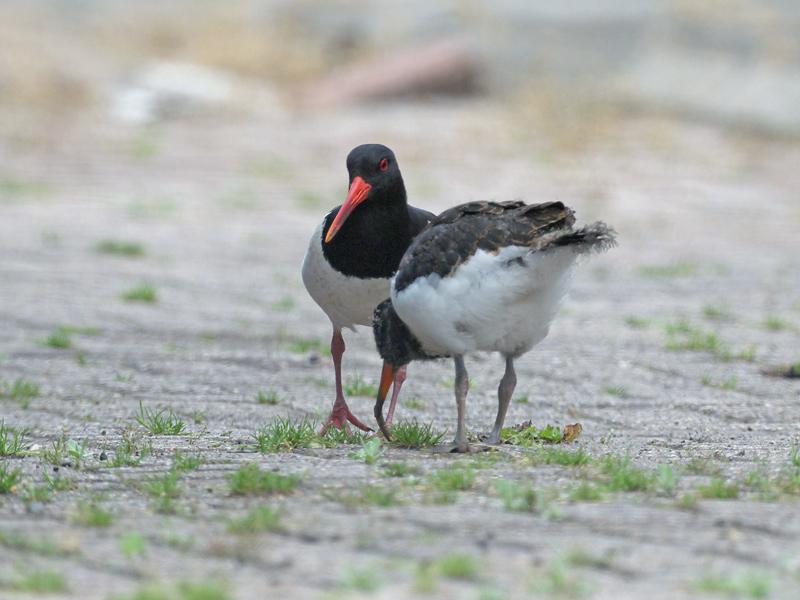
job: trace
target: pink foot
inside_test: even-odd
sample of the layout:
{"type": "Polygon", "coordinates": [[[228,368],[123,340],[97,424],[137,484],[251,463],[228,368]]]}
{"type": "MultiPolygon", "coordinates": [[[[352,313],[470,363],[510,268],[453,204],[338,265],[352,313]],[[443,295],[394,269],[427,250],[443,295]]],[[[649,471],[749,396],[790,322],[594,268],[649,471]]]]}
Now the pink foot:
{"type": "Polygon", "coordinates": [[[348,429],[348,422],[352,424],[356,427],[364,431],[373,431],[373,429],[367,426],[354,415],[349,409],[344,399],[335,401],[331,414],[328,419],[320,431],[320,435],[324,435],[332,427],[343,429],[348,429]]]}

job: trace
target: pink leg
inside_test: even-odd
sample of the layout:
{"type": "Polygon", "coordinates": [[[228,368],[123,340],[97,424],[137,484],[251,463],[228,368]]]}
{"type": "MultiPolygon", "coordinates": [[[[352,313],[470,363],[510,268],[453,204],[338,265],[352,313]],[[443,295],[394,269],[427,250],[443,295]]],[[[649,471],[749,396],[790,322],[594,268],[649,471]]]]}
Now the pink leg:
{"type": "Polygon", "coordinates": [[[394,412],[401,388],[406,378],[406,371],[407,367],[405,365],[396,370],[393,381],[393,390],[387,415],[386,422],[387,429],[391,427],[394,412]]]}
{"type": "Polygon", "coordinates": [[[346,428],[348,421],[360,429],[367,431],[373,431],[367,426],[351,413],[346,403],[342,389],[341,360],[346,348],[340,329],[334,329],[331,341],[331,352],[334,363],[335,373],[336,397],[331,413],[327,421],[323,426],[320,433],[324,434],[331,426],[339,428],[346,428]]]}

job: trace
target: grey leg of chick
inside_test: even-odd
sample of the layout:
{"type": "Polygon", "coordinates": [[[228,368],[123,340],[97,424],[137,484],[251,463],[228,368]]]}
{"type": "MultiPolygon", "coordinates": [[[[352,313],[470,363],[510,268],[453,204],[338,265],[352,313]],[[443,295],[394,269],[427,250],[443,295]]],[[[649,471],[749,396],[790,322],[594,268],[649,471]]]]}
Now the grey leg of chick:
{"type": "Polygon", "coordinates": [[[454,357],[455,369],[455,393],[457,405],[457,416],[458,420],[453,452],[468,452],[469,448],[467,442],[465,423],[465,410],[466,398],[469,387],[469,381],[467,371],[464,364],[463,356],[459,355],[454,357]]]}
{"type": "Polygon", "coordinates": [[[513,363],[513,358],[506,356],[506,369],[498,388],[498,410],[494,427],[487,441],[490,444],[500,444],[500,435],[506,415],[508,407],[516,385],[516,376],[513,363]]]}

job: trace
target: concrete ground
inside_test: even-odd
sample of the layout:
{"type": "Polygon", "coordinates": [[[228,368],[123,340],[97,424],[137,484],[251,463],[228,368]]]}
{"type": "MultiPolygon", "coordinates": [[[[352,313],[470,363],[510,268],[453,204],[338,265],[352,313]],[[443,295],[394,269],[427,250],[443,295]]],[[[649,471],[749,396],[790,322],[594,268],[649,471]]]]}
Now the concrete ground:
{"type": "MultiPolygon", "coordinates": [[[[6,474],[20,468],[20,479],[0,500],[0,598],[30,598],[51,589],[55,598],[502,598],[557,597],[674,599],[701,597],[797,598],[800,593],[800,466],[789,457],[800,442],[800,382],[763,374],[765,368],[800,361],[800,286],[797,232],[800,221],[800,148],[794,143],[639,115],[583,116],[572,128],[527,120],[519,107],[476,101],[376,107],[370,111],[178,120],[148,127],[123,126],[99,117],[45,121],[9,114],[0,134],[0,375],[5,390],[0,409],[5,425],[28,430],[20,457],[1,458],[6,474]],[[326,210],[342,201],[347,183],[343,160],[352,145],[377,140],[395,149],[413,204],[436,211],[473,199],[564,200],[583,222],[603,218],[619,231],[620,247],[583,265],[548,339],[518,362],[518,386],[507,423],[583,424],[579,440],[555,447],[588,454],[588,465],[541,464],[544,451],[510,444],[488,454],[453,456],[383,445],[384,454],[371,464],[351,455],[360,443],[264,454],[253,448],[255,430],[279,417],[322,419],[333,401],[328,321],[303,290],[298,269],[310,234],[326,210]],[[301,479],[292,494],[234,496],[228,476],[248,462],[301,479]],[[181,435],[151,435],[134,419],[140,408],[173,410],[186,424],[181,435]],[[282,508],[274,531],[237,532],[228,523],[261,505],[282,508]],[[181,471],[174,491],[153,487],[170,472],[176,451],[202,459],[198,468],[181,471]],[[112,466],[125,438],[153,450],[135,466],[112,466]],[[435,470],[469,469],[463,491],[437,491],[435,470]],[[127,301],[121,296],[144,282],[153,287],[156,302],[127,301]],[[138,249],[97,250],[103,240],[137,243],[138,249]],[[400,461],[415,473],[386,478],[387,464],[400,461]],[[517,482],[505,500],[497,481],[517,482]],[[620,483],[614,477],[643,477],[643,485],[620,483]],[[64,456],[52,455],[61,437],[64,456]]],[[[397,418],[418,419],[452,435],[455,417],[450,362],[411,365],[397,418]]],[[[466,362],[474,384],[468,400],[468,426],[474,432],[486,431],[493,420],[502,365],[497,356],[474,356],[466,362]]],[[[374,385],[381,369],[369,331],[346,334],[345,374],[374,385]]],[[[373,397],[353,397],[350,407],[370,422],[373,397]]]]}

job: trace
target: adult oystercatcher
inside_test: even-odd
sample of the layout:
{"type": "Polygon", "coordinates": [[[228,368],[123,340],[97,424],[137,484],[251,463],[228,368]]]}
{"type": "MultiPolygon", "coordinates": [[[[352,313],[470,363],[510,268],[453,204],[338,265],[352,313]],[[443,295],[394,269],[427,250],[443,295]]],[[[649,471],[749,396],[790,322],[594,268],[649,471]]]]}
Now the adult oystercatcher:
{"type": "MultiPolygon", "coordinates": [[[[362,430],[372,430],[349,411],[342,389],[341,360],[346,347],[341,330],[346,327],[355,331],[355,325],[371,326],[375,306],[389,296],[389,279],[396,271],[403,255],[414,237],[427,226],[434,215],[427,211],[409,206],[403,181],[395,156],[388,147],[378,144],[365,144],[355,148],[348,154],[349,189],[345,202],[328,213],[312,235],[302,266],[302,278],[307,291],[330,319],[333,327],[331,353],[334,361],[336,398],[329,418],[323,427],[323,433],[329,426],[346,427],[348,421],[362,430]]],[[[394,388],[387,420],[391,420],[394,407],[405,376],[405,369],[398,369],[393,375],[394,388]]]]}
{"type": "Polygon", "coordinates": [[[453,451],[468,451],[464,420],[468,378],[463,356],[473,351],[497,351],[505,357],[505,371],[498,389],[498,412],[488,443],[498,443],[509,402],[516,383],[513,360],[528,351],[545,337],[567,290],[578,255],[607,249],[615,244],[615,232],[602,221],[574,230],[575,217],[572,210],[560,202],[527,205],[519,201],[506,202],[473,202],[449,209],[434,219],[429,228],[415,239],[403,257],[391,288],[391,297],[376,308],[373,323],[374,337],[384,363],[374,414],[384,435],[391,439],[382,414],[383,403],[395,371],[413,360],[453,357],[455,364],[455,393],[459,415],[453,451]]]}

